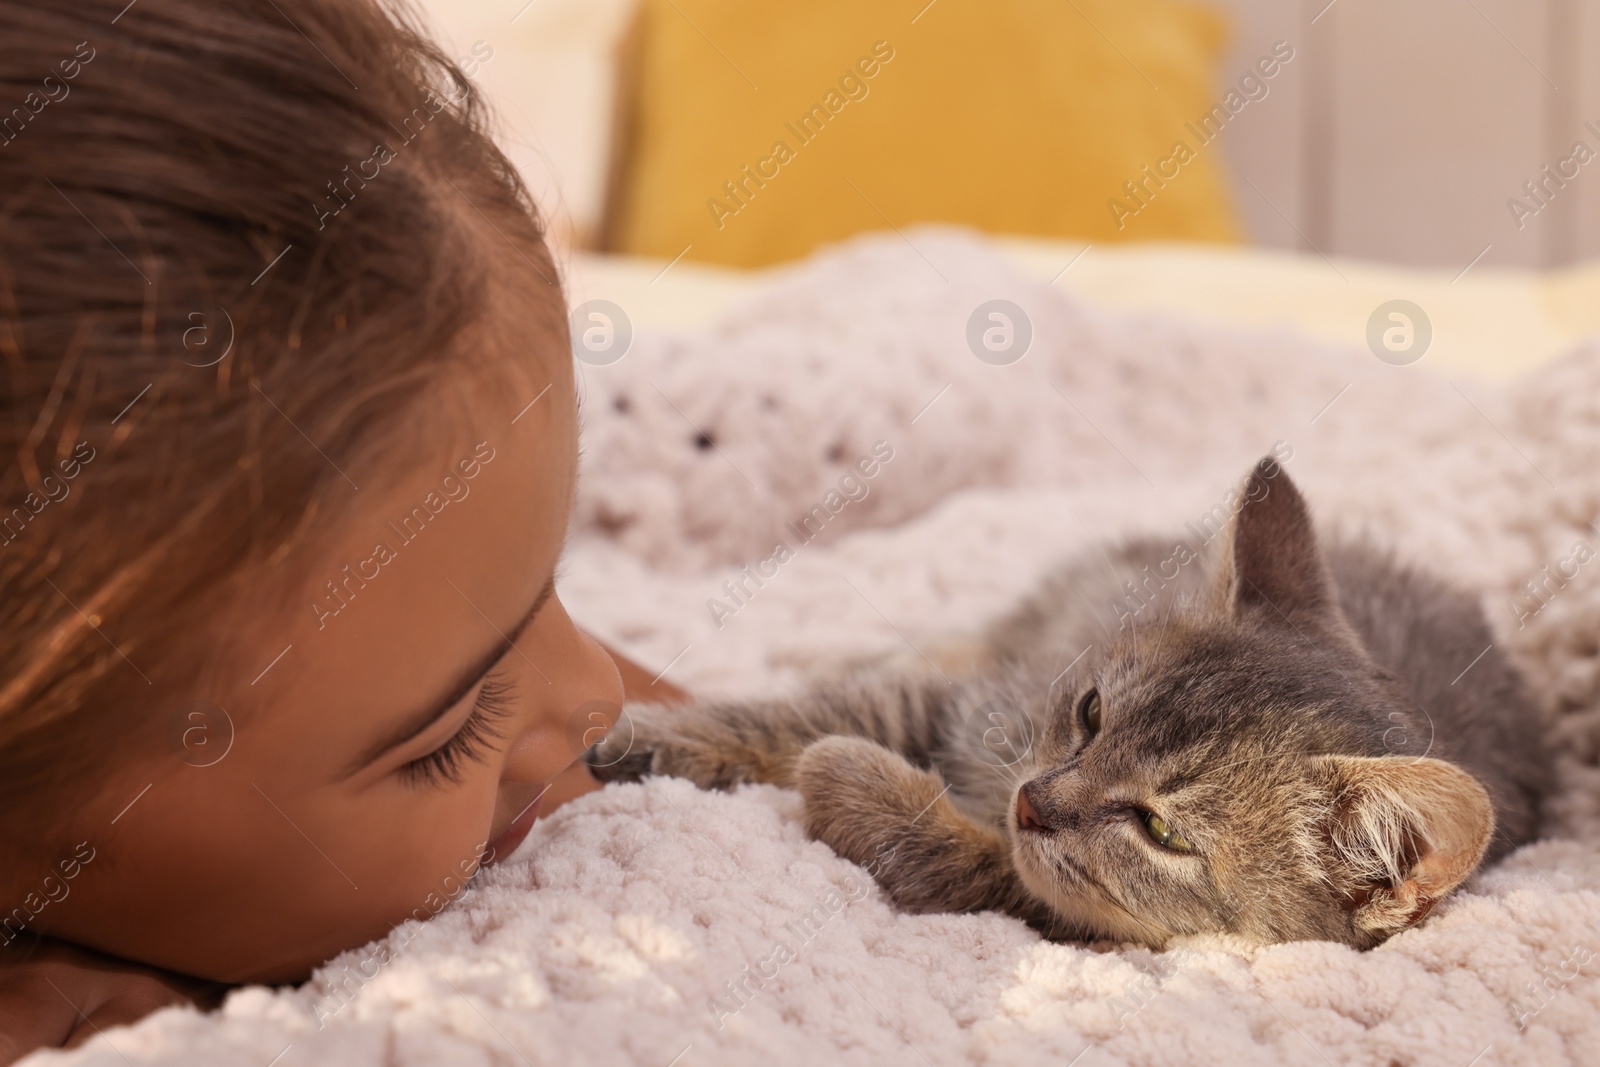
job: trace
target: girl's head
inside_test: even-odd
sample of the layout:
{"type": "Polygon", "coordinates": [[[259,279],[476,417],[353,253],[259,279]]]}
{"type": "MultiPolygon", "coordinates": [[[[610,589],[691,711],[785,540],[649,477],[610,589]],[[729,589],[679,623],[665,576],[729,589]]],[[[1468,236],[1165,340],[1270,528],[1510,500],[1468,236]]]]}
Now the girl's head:
{"type": "Polygon", "coordinates": [[[516,844],[540,792],[617,713],[621,689],[608,656],[574,628],[551,589],[575,483],[576,407],[562,291],[536,215],[516,174],[490,141],[470,77],[494,52],[482,43],[456,65],[376,0],[146,0],[44,5],[0,3],[0,374],[5,386],[0,432],[0,824],[7,860],[0,872],[0,952],[21,930],[54,935],[154,965],[221,979],[299,977],[320,959],[443,907],[486,853],[516,844]]]}

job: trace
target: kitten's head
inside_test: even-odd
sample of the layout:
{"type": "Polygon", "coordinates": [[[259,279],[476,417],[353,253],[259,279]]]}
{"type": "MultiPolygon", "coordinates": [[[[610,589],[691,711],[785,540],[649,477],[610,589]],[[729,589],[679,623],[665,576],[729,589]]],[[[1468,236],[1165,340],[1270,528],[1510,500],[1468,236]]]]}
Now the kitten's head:
{"type": "Polygon", "coordinates": [[[1493,810],[1486,790],[1466,772],[1440,759],[1384,754],[1384,729],[1414,710],[1388,675],[1371,661],[1342,613],[1305,504],[1280,467],[1267,458],[1246,477],[1239,507],[1215,555],[1191,565],[1210,567],[1213,579],[1196,603],[1165,605],[1094,652],[1062,679],[1008,819],[1015,859],[1024,883],[1066,921],[1095,934],[1159,944],[1178,934],[1223,930],[1262,943],[1326,938],[1368,948],[1415,922],[1477,866],[1493,829],[1493,810]]]}

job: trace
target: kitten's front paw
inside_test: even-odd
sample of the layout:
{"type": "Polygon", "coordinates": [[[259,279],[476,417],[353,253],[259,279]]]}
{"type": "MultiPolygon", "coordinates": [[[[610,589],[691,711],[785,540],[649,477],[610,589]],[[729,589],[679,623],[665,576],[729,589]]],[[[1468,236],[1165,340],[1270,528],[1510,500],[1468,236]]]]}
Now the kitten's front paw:
{"type": "Polygon", "coordinates": [[[587,727],[583,736],[572,738],[580,744],[599,738],[583,750],[579,758],[601,782],[636,781],[651,772],[653,750],[648,738],[658,731],[652,725],[654,716],[651,712],[624,708],[615,722],[606,727],[593,723],[588,717],[568,729],[575,734],[579,726],[587,727]]]}
{"type": "MultiPolygon", "coordinates": [[[[672,772],[657,767],[657,752],[670,747],[674,735],[664,718],[671,713],[666,709],[645,706],[624,709],[617,721],[601,739],[585,751],[581,758],[601,782],[636,781],[650,774],[672,772]]],[[[663,758],[663,764],[673,762],[668,758],[663,758]]]]}
{"type": "Polygon", "coordinates": [[[686,708],[643,706],[627,709],[607,737],[586,752],[583,759],[601,782],[635,781],[652,774],[689,779],[701,788],[728,789],[747,781],[780,781],[783,765],[759,750],[750,748],[736,733],[725,731],[715,722],[686,708]]]}
{"type": "Polygon", "coordinates": [[[609,747],[602,741],[584,752],[581,758],[597,779],[603,783],[636,781],[651,773],[654,753],[651,749],[639,748],[622,750],[619,756],[615,745],[609,747]]]}
{"type": "Polygon", "coordinates": [[[805,803],[807,835],[828,845],[840,855],[864,867],[901,908],[914,911],[945,910],[944,894],[928,883],[920,858],[928,855],[930,833],[936,836],[945,813],[936,807],[943,802],[944,785],[938,776],[915,767],[901,756],[873,742],[854,737],[828,737],[807,746],[796,766],[796,781],[805,803]]]}

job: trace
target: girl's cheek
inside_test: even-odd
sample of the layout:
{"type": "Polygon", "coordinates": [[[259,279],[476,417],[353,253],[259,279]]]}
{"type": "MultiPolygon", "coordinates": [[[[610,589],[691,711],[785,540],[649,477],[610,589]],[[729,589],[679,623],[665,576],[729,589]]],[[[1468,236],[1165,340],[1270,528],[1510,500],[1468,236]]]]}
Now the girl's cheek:
{"type": "Polygon", "coordinates": [[[484,856],[499,797],[499,779],[490,766],[473,774],[464,787],[459,787],[459,800],[451,804],[431,835],[435,843],[421,869],[427,883],[414,888],[412,895],[440,892],[446,875],[460,878],[470,875],[484,856]]]}

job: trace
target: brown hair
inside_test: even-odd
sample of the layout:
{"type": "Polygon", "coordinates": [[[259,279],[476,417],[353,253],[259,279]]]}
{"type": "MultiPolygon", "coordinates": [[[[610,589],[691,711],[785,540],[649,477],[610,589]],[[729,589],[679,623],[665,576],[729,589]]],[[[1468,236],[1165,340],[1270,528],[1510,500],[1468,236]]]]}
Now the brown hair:
{"type": "MultiPolygon", "coordinates": [[[[4,379],[0,490],[0,809],[13,827],[150,720],[164,677],[195,671],[201,647],[221,637],[205,624],[249,566],[281,559],[305,532],[355,495],[342,470],[434,382],[482,315],[497,260],[525,269],[552,337],[565,338],[564,308],[539,220],[516,172],[487,136],[484,108],[465,73],[422,35],[411,15],[371,0],[77,0],[69,5],[0,0],[0,372],[4,379]]],[[[463,63],[470,69],[494,54],[482,44],[463,63]]]]}

